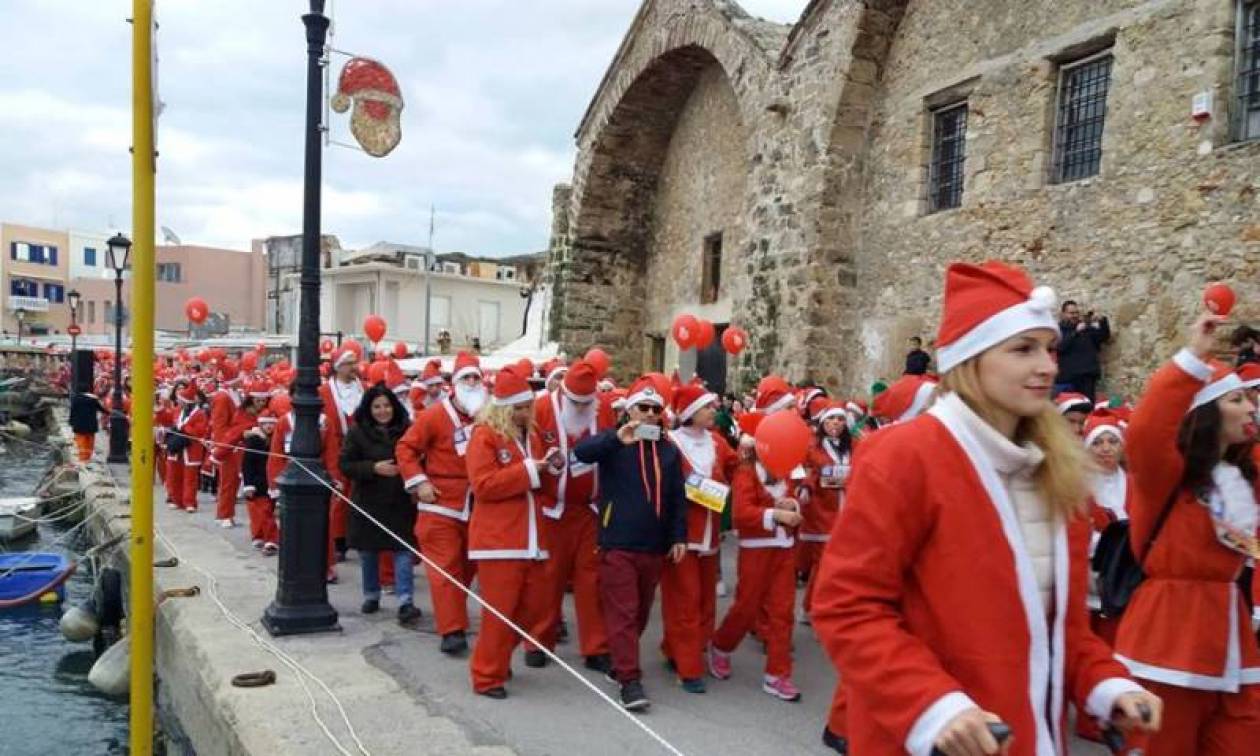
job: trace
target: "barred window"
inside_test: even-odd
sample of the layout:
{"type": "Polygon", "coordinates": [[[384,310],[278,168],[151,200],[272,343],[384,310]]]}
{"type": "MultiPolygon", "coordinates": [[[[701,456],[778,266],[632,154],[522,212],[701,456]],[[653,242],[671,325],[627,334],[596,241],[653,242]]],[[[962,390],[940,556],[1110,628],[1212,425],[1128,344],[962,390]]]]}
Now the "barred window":
{"type": "Polygon", "coordinates": [[[1107,99],[1113,58],[1109,51],[1063,67],[1060,72],[1055,138],[1053,182],[1059,183],[1080,180],[1097,174],[1100,168],[1107,99]]]}
{"type": "Polygon", "coordinates": [[[956,104],[932,111],[932,148],[929,183],[929,213],[959,207],[963,193],[968,107],[966,102],[956,104]]]}
{"type": "Polygon", "coordinates": [[[1236,69],[1237,77],[1235,88],[1237,103],[1235,118],[1235,132],[1238,139],[1245,140],[1260,138],[1260,0],[1241,0],[1238,4],[1236,69]]]}

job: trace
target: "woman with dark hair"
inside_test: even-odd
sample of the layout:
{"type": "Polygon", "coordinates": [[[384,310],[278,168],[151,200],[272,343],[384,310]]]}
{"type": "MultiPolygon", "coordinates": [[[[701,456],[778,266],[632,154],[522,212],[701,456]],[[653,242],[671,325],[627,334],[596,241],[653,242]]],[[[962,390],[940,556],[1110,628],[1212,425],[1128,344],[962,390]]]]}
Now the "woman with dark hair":
{"type": "Polygon", "coordinates": [[[399,601],[398,620],[403,625],[414,623],[422,614],[413,604],[414,581],[412,553],[402,543],[414,547],[413,531],[416,518],[416,509],[404,487],[394,455],[395,445],[410,425],[409,415],[395,394],[381,382],[366,391],[354,415],[354,423],[348,428],[340,453],[339,462],[341,470],[352,482],[353,507],[347,530],[347,546],[357,550],[360,556],[364,600],[361,611],[368,615],[379,610],[380,590],[378,551],[393,552],[395,570],[395,592],[399,601]],[[381,524],[371,522],[364,512],[381,524]]]}
{"type": "Polygon", "coordinates": [[[1225,365],[1211,360],[1221,317],[1204,313],[1193,325],[1187,346],[1155,374],[1129,425],[1127,454],[1137,490],[1130,513],[1132,546],[1148,577],[1133,594],[1121,622],[1116,645],[1116,656],[1166,702],[1165,728],[1150,738],[1145,753],[1155,756],[1194,754],[1201,756],[1254,753],[1260,738],[1260,647],[1252,633],[1246,598],[1237,583],[1248,559],[1260,556],[1256,541],[1258,520],[1254,406],[1246,396],[1242,380],[1225,365]]]}

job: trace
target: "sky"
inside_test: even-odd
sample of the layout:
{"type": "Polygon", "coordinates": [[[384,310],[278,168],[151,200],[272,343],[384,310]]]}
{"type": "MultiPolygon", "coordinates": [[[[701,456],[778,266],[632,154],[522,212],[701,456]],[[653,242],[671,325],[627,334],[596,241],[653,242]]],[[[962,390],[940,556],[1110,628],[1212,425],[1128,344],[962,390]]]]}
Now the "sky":
{"type": "MultiPolygon", "coordinates": [[[[393,70],[403,92],[402,142],[383,160],[335,145],[324,150],[323,230],[353,249],[380,240],[424,245],[428,242],[430,206],[436,208],[434,248],[495,256],[544,250],[549,236],[552,186],[572,179],[575,130],[641,0],[330,0],[335,48],[379,59],[393,70]]],[[[246,249],[251,239],[301,231],[305,42],[301,19],[307,0],[158,0],[159,94],[166,107],[159,123],[158,224],[172,229],[184,243],[246,249]]],[[[6,70],[0,93],[0,220],[63,229],[110,233],[130,228],[130,1],[126,0],[5,0],[0,35],[6,70]]],[[[796,21],[808,0],[739,0],[750,14],[785,23],[796,21]]],[[[332,116],[334,137],[349,143],[348,114],[332,116]]],[[[345,58],[334,57],[334,78],[345,58]]]]}

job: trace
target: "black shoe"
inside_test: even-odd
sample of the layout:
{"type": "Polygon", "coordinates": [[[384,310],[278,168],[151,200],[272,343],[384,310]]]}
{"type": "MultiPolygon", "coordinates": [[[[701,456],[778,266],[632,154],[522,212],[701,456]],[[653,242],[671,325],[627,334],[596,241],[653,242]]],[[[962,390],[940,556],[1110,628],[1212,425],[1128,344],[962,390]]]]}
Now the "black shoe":
{"type": "Polygon", "coordinates": [[[822,735],[822,743],[826,746],[841,754],[847,755],[848,751],[847,738],[831,732],[828,728],[824,727],[822,735]]]}
{"type": "Polygon", "coordinates": [[[651,705],[639,680],[635,680],[621,684],[620,693],[620,697],[624,709],[631,711],[640,711],[645,710],[651,705]]]}
{"type": "Polygon", "coordinates": [[[609,654],[599,654],[585,657],[584,666],[590,670],[603,673],[608,673],[612,668],[611,658],[609,654]]]}
{"type": "Polygon", "coordinates": [[[540,650],[526,651],[524,658],[526,666],[532,668],[542,668],[546,667],[548,660],[547,656],[540,650]]]}
{"type": "Polygon", "coordinates": [[[366,614],[374,614],[380,609],[379,599],[366,599],[361,606],[361,613],[366,614]]]}
{"type": "Polygon", "coordinates": [[[398,620],[400,624],[405,626],[413,624],[422,617],[422,612],[411,603],[401,604],[398,610],[398,620]]]}
{"type": "Polygon", "coordinates": [[[497,700],[503,700],[507,698],[508,694],[505,688],[501,686],[482,691],[478,691],[478,694],[497,700]]]}
{"type": "Polygon", "coordinates": [[[443,636],[440,646],[441,653],[451,655],[459,655],[467,651],[468,645],[464,631],[457,631],[443,636]]]}
{"type": "Polygon", "coordinates": [[[566,621],[563,617],[559,621],[557,631],[557,644],[563,644],[569,641],[570,637],[566,621]]]}

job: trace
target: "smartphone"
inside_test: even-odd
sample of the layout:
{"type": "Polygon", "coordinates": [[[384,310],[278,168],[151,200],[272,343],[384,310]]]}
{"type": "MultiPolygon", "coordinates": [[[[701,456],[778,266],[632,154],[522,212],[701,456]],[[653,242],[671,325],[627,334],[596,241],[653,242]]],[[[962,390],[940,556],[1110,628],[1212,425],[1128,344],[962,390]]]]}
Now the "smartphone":
{"type": "Polygon", "coordinates": [[[644,423],[636,427],[635,432],[635,438],[638,440],[659,441],[661,434],[660,426],[644,423]]]}

